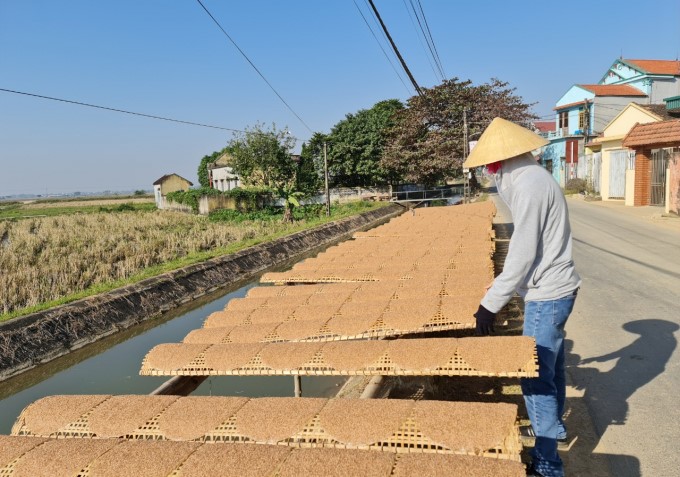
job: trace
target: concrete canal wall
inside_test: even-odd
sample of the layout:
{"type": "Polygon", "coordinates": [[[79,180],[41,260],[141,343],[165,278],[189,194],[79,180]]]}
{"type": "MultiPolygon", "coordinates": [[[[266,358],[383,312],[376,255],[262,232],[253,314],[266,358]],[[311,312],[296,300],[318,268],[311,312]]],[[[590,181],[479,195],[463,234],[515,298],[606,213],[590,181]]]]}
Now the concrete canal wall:
{"type": "Polygon", "coordinates": [[[403,207],[391,205],[294,234],[229,255],[213,259],[96,296],[8,321],[0,324],[0,381],[15,375],[121,330],[152,318],[197,298],[253,276],[269,268],[285,262],[296,256],[349,236],[356,231],[373,227],[403,212],[403,207]]]}

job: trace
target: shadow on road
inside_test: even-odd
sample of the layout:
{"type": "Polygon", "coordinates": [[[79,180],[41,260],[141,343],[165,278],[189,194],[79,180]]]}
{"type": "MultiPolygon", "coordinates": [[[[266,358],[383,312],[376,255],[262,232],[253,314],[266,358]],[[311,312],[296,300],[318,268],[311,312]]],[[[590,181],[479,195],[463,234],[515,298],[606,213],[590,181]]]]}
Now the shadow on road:
{"type": "MultiPolygon", "coordinates": [[[[587,407],[592,418],[596,434],[593,439],[580,439],[579,445],[589,445],[588,454],[592,456],[601,438],[610,426],[625,424],[629,409],[628,399],[639,389],[647,384],[664,372],[666,364],[677,346],[677,340],[674,334],[680,327],[676,323],[658,319],[648,319],[629,322],[623,325],[623,329],[639,336],[631,344],[611,353],[581,360],[579,355],[573,354],[573,341],[565,339],[565,346],[567,370],[576,389],[584,392],[582,400],[587,407]],[[583,366],[592,363],[602,363],[616,360],[612,370],[603,372],[593,367],[583,366]]],[[[641,473],[639,460],[635,456],[607,454],[612,474],[618,477],[639,477],[641,473]]],[[[578,433],[579,429],[575,427],[574,432],[578,433]]]]}

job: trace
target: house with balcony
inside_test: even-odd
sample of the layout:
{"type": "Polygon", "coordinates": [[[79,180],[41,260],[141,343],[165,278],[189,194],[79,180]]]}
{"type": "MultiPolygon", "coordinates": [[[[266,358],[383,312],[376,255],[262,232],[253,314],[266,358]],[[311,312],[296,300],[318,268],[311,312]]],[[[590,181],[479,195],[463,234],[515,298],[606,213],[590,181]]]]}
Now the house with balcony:
{"type": "Polygon", "coordinates": [[[661,104],[665,102],[673,107],[680,108],[680,60],[647,60],[619,58],[613,62],[597,84],[584,84],[572,86],[555,105],[555,133],[548,133],[547,137],[551,142],[544,150],[542,156],[542,164],[550,170],[557,181],[562,185],[577,175],[579,159],[586,154],[584,146],[590,139],[601,135],[607,125],[632,101],[642,105],[661,104]]]}
{"type": "Polygon", "coordinates": [[[593,137],[599,135],[606,125],[632,101],[645,101],[647,97],[645,93],[629,85],[604,85],[582,84],[572,86],[558,101],[553,109],[556,113],[555,126],[555,131],[547,136],[551,143],[545,147],[542,156],[542,163],[547,169],[552,171],[553,176],[560,185],[564,186],[569,179],[576,178],[579,159],[584,153],[584,145],[593,137]]]}

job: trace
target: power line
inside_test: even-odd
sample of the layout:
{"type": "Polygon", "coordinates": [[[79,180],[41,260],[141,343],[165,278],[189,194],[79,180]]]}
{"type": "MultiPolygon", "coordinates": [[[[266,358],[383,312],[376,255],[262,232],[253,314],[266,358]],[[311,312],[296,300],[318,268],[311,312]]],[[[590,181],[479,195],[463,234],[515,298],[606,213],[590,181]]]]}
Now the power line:
{"type": "Polygon", "coordinates": [[[190,125],[208,128],[237,132],[247,132],[241,130],[187,121],[170,118],[154,115],[136,112],[115,108],[87,103],[78,101],[47,96],[2,88],[0,88],[0,91],[43,99],[61,102],[83,106],[99,109],[122,113],[149,118],[190,125]]]}
{"type": "Polygon", "coordinates": [[[437,64],[444,78],[446,77],[440,57],[430,30],[428,22],[423,9],[421,1],[417,0],[418,5],[424,22],[426,27],[427,33],[430,39],[431,44],[435,54],[437,64]]]}
{"type": "MultiPolygon", "coordinates": [[[[411,12],[411,10],[405,0],[402,1],[406,9],[412,24],[417,37],[425,53],[431,68],[436,78],[438,75],[440,80],[444,80],[441,74],[436,71],[433,63],[431,58],[427,54],[427,50],[424,44],[423,45],[423,40],[421,36],[418,32],[418,28],[411,12]]],[[[421,32],[423,31],[421,25],[421,32]]],[[[432,53],[431,47],[430,52],[432,53]]],[[[419,18],[418,21],[420,23],[419,18]]],[[[429,42],[428,47],[429,49],[429,42]]]]}
{"type": "Polygon", "coordinates": [[[422,91],[405,62],[392,38],[387,29],[377,9],[374,4],[373,0],[368,0],[369,3],[383,30],[389,41],[402,66],[407,74],[415,89],[418,94],[422,96],[422,91]]]}
{"type": "MultiPolygon", "coordinates": [[[[417,21],[419,30],[427,45],[429,52],[428,61],[430,57],[431,57],[435,64],[439,73],[440,78],[443,82],[444,76],[443,69],[440,64],[434,50],[431,36],[428,38],[428,34],[423,26],[426,20],[421,21],[421,16],[415,6],[413,0],[409,0],[409,3],[417,21]]],[[[420,11],[422,12],[422,8],[420,11]]],[[[427,50],[426,53],[427,56],[427,50]]]]}
{"type": "Polygon", "coordinates": [[[225,30],[217,20],[200,0],[196,0],[203,9],[223,33],[258,74],[295,117],[299,120],[310,133],[314,133],[312,130],[284,99],[266,78],[245,53],[225,30]]]}
{"type": "Polygon", "coordinates": [[[378,45],[397,76],[406,89],[409,96],[411,93],[407,86],[402,77],[399,73],[395,66],[380,42],[377,36],[368,22],[355,0],[353,2],[358,11],[375,40],[378,45]]]}

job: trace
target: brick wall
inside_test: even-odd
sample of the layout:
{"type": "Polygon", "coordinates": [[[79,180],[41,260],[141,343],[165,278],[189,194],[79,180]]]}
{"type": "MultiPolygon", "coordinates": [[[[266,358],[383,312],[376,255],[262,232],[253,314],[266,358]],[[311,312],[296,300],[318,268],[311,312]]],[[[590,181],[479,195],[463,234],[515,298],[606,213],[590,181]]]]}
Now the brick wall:
{"type": "Polygon", "coordinates": [[[635,176],[634,199],[634,206],[645,206],[650,205],[651,199],[651,149],[636,149],[635,176]]]}
{"type": "Polygon", "coordinates": [[[676,151],[669,160],[669,174],[667,178],[669,185],[669,211],[680,215],[680,151],[676,151]]]}

